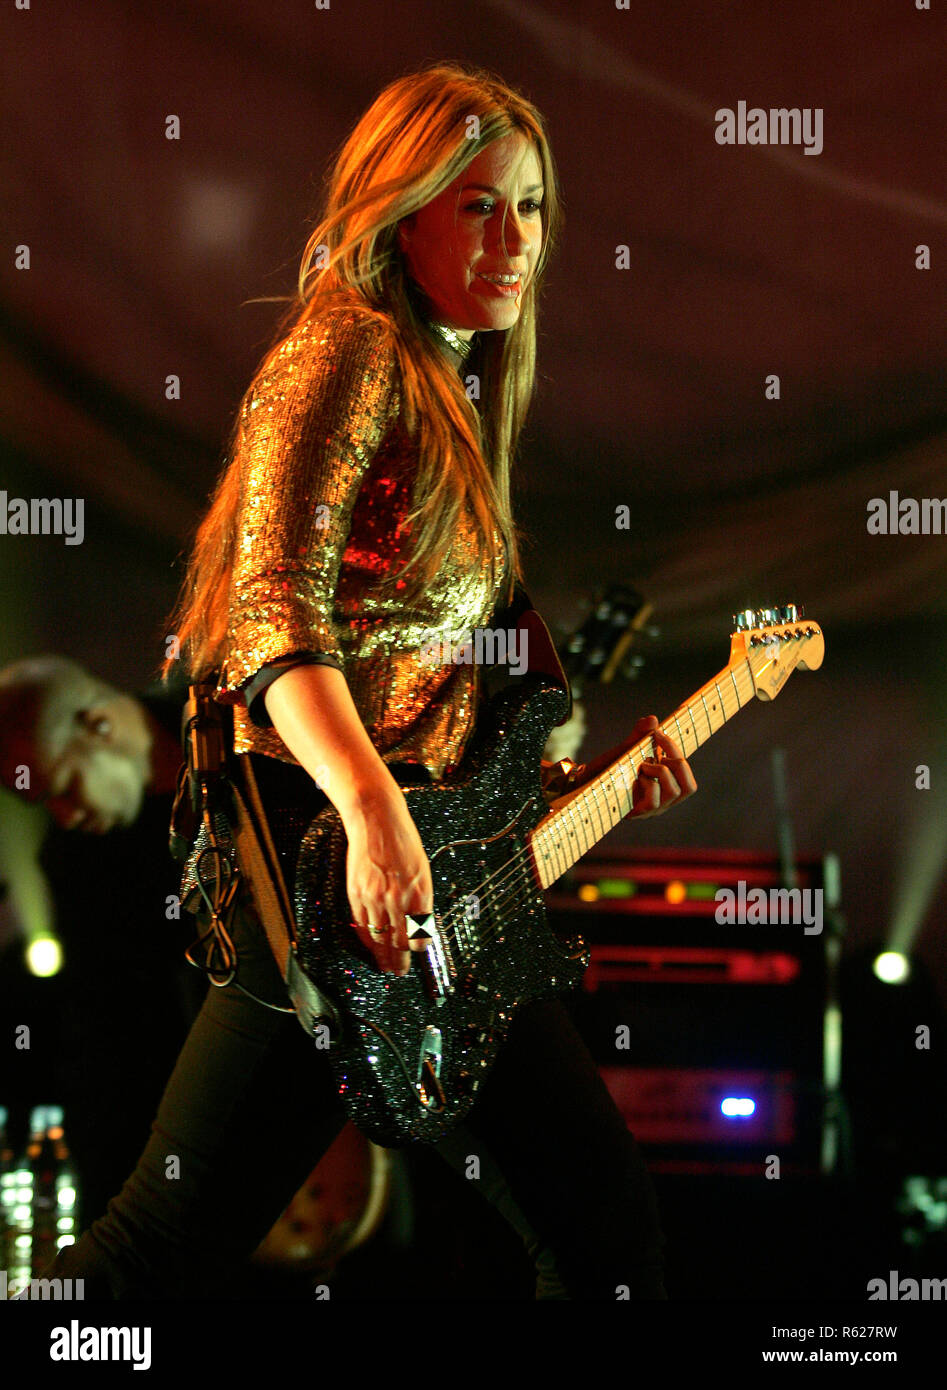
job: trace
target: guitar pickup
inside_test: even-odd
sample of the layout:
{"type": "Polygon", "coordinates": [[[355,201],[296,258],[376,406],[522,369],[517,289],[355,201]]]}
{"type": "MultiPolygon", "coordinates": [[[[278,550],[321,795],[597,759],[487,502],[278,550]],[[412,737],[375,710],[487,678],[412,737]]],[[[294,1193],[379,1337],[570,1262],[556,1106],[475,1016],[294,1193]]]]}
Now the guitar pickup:
{"type": "Polygon", "coordinates": [[[413,952],[418,956],[425,989],[431,999],[438,1005],[442,1004],[446,996],[452,992],[456,972],[449,952],[446,948],[432,912],[419,921],[406,914],[409,943],[413,952]]]}

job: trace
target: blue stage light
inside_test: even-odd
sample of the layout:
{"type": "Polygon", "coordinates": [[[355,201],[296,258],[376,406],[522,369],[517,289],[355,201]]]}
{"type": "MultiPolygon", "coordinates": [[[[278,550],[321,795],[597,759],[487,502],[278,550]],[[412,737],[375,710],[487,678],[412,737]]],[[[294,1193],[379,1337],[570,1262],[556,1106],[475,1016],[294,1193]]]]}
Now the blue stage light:
{"type": "Polygon", "coordinates": [[[746,1097],[726,1097],[721,1101],[720,1110],[727,1118],[745,1118],[755,1113],[756,1106],[754,1100],[746,1097]]]}

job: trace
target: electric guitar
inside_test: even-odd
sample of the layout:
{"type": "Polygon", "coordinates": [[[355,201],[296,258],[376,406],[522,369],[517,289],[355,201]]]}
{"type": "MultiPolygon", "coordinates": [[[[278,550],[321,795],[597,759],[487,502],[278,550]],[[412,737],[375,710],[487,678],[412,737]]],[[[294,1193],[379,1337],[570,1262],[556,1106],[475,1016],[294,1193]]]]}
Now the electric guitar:
{"type": "MultiPolygon", "coordinates": [[[[653,738],[646,736],[589,783],[548,807],[539,782],[541,755],[551,730],[567,710],[568,694],[549,678],[532,674],[501,691],[489,704],[461,766],[449,781],[402,789],[431,866],[435,911],[421,922],[408,917],[409,934],[415,941],[410,972],[402,978],[379,970],[354,933],[346,891],[346,839],[339,815],[330,803],[312,819],[299,847],[294,886],[297,962],[336,1007],[338,1017],[329,1033],[328,1054],[348,1117],[376,1144],[394,1148],[414,1141],[437,1142],[471,1110],[519,1006],[577,987],[590,957],[581,937],[557,937],[547,923],[542,893],[630,812],[637,768],[655,755],[653,738]]],[[[795,667],[814,670],[822,664],[825,644],[820,628],[790,607],[738,614],[727,666],[660,725],[687,758],[755,697],[774,699],[795,667]]]]}

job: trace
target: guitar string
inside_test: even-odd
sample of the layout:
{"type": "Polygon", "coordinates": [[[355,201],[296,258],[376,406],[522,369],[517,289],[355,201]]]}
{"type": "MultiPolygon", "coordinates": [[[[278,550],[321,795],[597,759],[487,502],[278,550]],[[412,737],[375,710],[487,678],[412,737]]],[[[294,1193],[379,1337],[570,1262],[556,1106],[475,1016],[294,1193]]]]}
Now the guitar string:
{"type": "MultiPolygon", "coordinates": [[[[540,892],[531,876],[531,846],[524,846],[474,890],[474,896],[485,898],[490,914],[502,913],[540,892]],[[505,894],[501,899],[497,893],[504,890],[505,894]]],[[[586,804],[597,816],[606,834],[617,822],[607,826],[602,813],[603,797],[606,816],[610,805],[619,805],[623,797],[628,798],[629,810],[632,803],[633,792],[622,783],[620,791],[615,785],[616,763],[583,789],[587,796],[586,804]],[[611,791],[603,784],[606,777],[611,783],[611,791]]],[[[487,930],[477,932],[478,940],[475,950],[487,944],[505,925],[501,922],[491,924],[488,919],[487,930]]],[[[622,762],[627,762],[635,778],[641,764],[648,759],[642,755],[636,763],[634,755],[640,745],[623,755],[622,762]]],[[[583,834],[574,824],[578,806],[566,807],[561,812],[562,816],[573,823],[573,829],[565,834],[583,834]]],[[[444,917],[456,942],[456,905],[444,917]]],[[[628,812],[624,810],[619,820],[628,812]]]]}
{"type": "MultiPolygon", "coordinates": [[[[681,715],[687,715],[689,726],[688,732],[694,741],[694,752],[753,698],[759,671],[754,672],[750,654],[737,667],[729,666],[701,688],[694,697],[665,720],[658,728],[670,736],[676,731],[684,758],[691,755],[680,726],[681,715]],[[716,692],[723,717],[718,725],[714,725],[707,707],[705,692],[709,694],[712,688],[716,692]],[[694,719],[694,713],[699,701],[702,706],[709,732],[705,738],[698,737],[696,731],[699,721],[694,719]],[[736,680],[736,671],[740,671],[746,690],[742,700],[736,680]],[[733,696],[726,681],[728,674],[733,688],[733,696]],[[719,687],[723,679],[725,693],[719,687]],[[729,707],[735,697],[735,707],[729,707]],[[745,673],[742,669],[743,665],[748,669],[745,673]]],[[[511,902],[516,902],[521,899],[524,887],[528,898],[538,891],[533,884],[522,872],[528,860],[529,847],[524,846],[480,886],[487,887],[500,874],[505,872],[505,877],[494,886],[502,887],[520,875],[521,886],[499,903],[499,910],[505,910],[511,902]]],[[[653,741],[653,735],[648,735],[585,787],[583,791],[587,791],[589,808],[595,810],[605,835],[617,822],[605,828],[598,799],[605,789],[601,784],[607,776],[612,780],[612,794],[621,799],[614,786],[615,770],[620,762],[628,760],[634,765],[634,756],[645,742],[653,741]]],[[[477,949],[491,939],[504,926],[500,923],[481,934],[477,949]]],[[[451,919],[454,910],[450,908],[444,919],[449,923],[455,942],[457,938],[451,919]]],[[[566,806],[560,811],[563,816],[569,815],[574,822],[575,811],[566,806]]],[[[494,894],[493,907],[497,906],[494,894]]],[[[626,810],[619,819],[628,814],[626,810]]],[[[609,805],[606,792],[606,807],[609,805]]]]}
{"type": "MultiPolygon", "coordinates": [[[[485,899],[490,915],[507,911],[511,905],[518,904],[539,892],[530,873],[530,847],[524,846],[474,890],[473,896],[485,899]],[[498,893],[505,890],[501,899],[498,893]]],[[[633,795],[623,784],[620,792],[615,785],[616,763],[583,789],[587,794],[587,806],[597,814],[605,834],[608,828],[602,814],[602,796],[607,813],[610,805],[620,805],[623,796],[633,795]],[[604,784],[606,777],[611,783],[611,791],[604,784]]],[[[459,936],[458,912],[469,922],[468,911],[455,904],[445,915],[444,921],[455,945],[461,950],[466,943],[459,936]]],[[[503,927],[502,923],[489,923],[486,930],[477,929],[474,953],[488,943],[503,927]]],[[[635,777],[645,759],[642,755],[636,763],[634,756],[640,745],[624,754],[621,761],[628,764],[635,777]]],[[[564,807],[561,814],[574,822],[577,808],[564,807]]]]}
{"type": "MultiPolygon", "coordinates": [[[[648,759],[641,748],[654,740],[649,734],[584,788],[586,809],[597,817],[604,836],[617,822],[607,824],[610,811],[613,815],[625,796],[629,809],[633,802],[633,791],[625,783],[625,775],[621,776],[621,791],[614,785],[619,763],[627,763],[636,777],[640,764],[648,759]],[[603,816],[603,795],[605,812],[603,816]]],[[[529,896],[539,890],[523,873],[528,864],[529,851],[525,846],[478,887],[485,892],[488,904],[495,911],[502,911],[522,896],[524,889],[529,896]],[[509,885],[513,888],[502,900],[498,900],[497,893],[509,885]]],[[[572,829],[564,832],[570,836],[577,833],[581,838],[583,831],[576,824],[576,815],[579,810],[577,797],[571,807],[563,807],[561,813],[565,821],[572,821],[572,829]]],[[[480,945],[489,941],[500,926],[490,926],[480,934],[480,945]]],[[[679,721],[679,716],[672,716],[660,728],[666,733],[672,732],[672,724],[679,721]]],[[[447,913],[448,926],[457,940],[454,918],[456,912],[447,913]]],[[[623,818],[627,811],[623,809],[618,818],[623,818]]],[[[583,819],[587,825],[591,817],[587,815],[583,819]]]]}
{"type": "MultiPolygon", "coordinates": [[[[702,745],[697,735],[692,706],[696,706],[696,698],[700,699],[707,720],[710,738],[748,701],[741,700],[732,666],[727,672],[731,677],[736,698],[736,708],[728,712],[728,701],[719,688],[719,676],[698,692],[698,696],[670,716],[658,729],[670,736],[672,721],[676,728],[682,754],[685,758],[690,756],[686,739],[681,735],[680,716],[682,712],[689,717],[689,733],[694,739],[694,751],[702,745]],[[720,724],[715,727],[708,712],[704,693],[711,685],[716,690],[723,716],[720,724]]],[[[635,776],[629,786],[625,769],[622,767],[622,790],[633,806],[634,781],[637,777],[639,767],[647,760],[642,754],[636,764],[635,757],[649,742],[654,749],[654,734],[642,739],[582,789],[588,795],[583,799],[590,812],[594,809],[603,828],[604,823],[598,798],[604,791],[606,812],[617,813],[623,795],[615,788],[615,776],[619,765],[627,763],[635,776]],[[606,791],[606,778],[610,784],[611,792],[606,791]],[[616,798],[610,806],[610,796],[616,798]]],[[[498,906],[502,911],[511,900],[516,901],[525,891],[528,898],[537,891],[529,871],[530,846],[524,845],[514,856],[479,885],[479,889],[487,889],[488,900],[492,898],[491,907],[497,909],[495,889],[507,889],[513,879],[513,890],[498,906]]],[[[444,915],[451,928],[451,934],[459,947],[456,930],[450,920],[458,905],[457,904],[444,915]]],[[[479,947],[495,935],[499,927],[495,926],[480,937],[479,947]]],[[[410,1077],[397,1048],[394,1048],[396,1055],[406,1076],[410,1077]]],[[[577,833],[581,836],[582,830],[575,831],[574,823],[569,837],[577,833]]],[[[437,1110],[443,1109],[444,1096],[438,1085],[442,1105],[437,1110]]],[[[746,662],[752,678],[753,673],[748,656],[746,662]]],[[[564,817],[569,810],[567,805],[560,814],[564,817]]],[[[628,814],[623,808],[618,819],[628,814]]],[[[375,1029],[392,1046],[381,1030],[375,1029]]],[[[588,825],[590,818],[587,814],[583,820],[588,825]]],[[[752,685],[747,699],[752,698],[752,685]]],[[[574,810],[569,818],[574,822],[574,810]]],[[[468,914],[464,912],[465,919],[469,922],[468,914]]],[[[603,834],[614,826],[609,825],[603,834]]],[[[413,1095],[414,1085],[412,1080],[411,1085],[413,1095]]]]}
{"type": "MultiPolygon", "coordinates": [[[[728,666],[659,725],[659,730],[670,737],[676,732],[683,757],[690,757],[687,740],[681,731],[681,718],[686,717],[695,751],[753,697],[756,676],[749,655],[736,667],[728,666]],[[723,718],[715,728],[708,711],[705,696],[711,689],[716,690],[723,718]],[[699,721],[693,716],[700,701],[710,732],[704,739],[698,737],[696,731],[699,721]],[[735,671],[746,681],[743,665],[748,669],[749,687],[742,700],[737,686],[735,671]],[[732,696],[725,679],[729,674],[733,688],[732,696]],[[724,680],[726,695],[720,688],[720,680],[724,680]],[[734,708],[728,707],[735,696],[734,708]]],[[[531,846],[525,845],[465,897],[484,897],[494,913],[506,911],[511,904],[518,904],[539,893],[531,874],[531,846]],[[505,891],[501,900],[497,891],[505,891]]],[[[469,913],[456,902],[442,916],[441,942],[449,951],[452,943],[459,955],[467,946],[473,956],[505,927],[502,922],[487,925],[487,930],[476,930],[476,943],[472,943],[474,933],[465,926],[466,943],[460,935],[460,919],[470,923],[469,913]]],[[[583,788],[586,806],[597,813],[604,837],[618,822],[605,826],[599,799],[604,792],[607,807],[609,795],[603,783],[609,777],[617,804],[621,798],[614,785],[615,772],[620,763],[628,763],[635,776],[645,758],[641,755],[636,766],[635,757],[643,745],[654,742],[652,733],[641,740],[583,788]]],[[[559,814],[573,822],[573,831],[581,836],[583,832],[575,827],[577,796],[571,806],[564,807],[559,814]]],[[[633,789],[623,786],[623,790],[633,806],[633,789]]],[[[619,820],[629,813],[623,810],[619,820]]]]}
{"type": "MultiPolygon", "coordinates": [[[[741,699],[734,681],[735,708],[728,709],[728,700],[734,697],[724,694],[719,687],[719,682],[725,674],[732,674],[732,668],[728,668],[700,690],[694,698],[669,717],[658,729],[669,736],[673,735],[675,724],[684,757],[690,756],[680,730],[680,715],[687,714],[697,750],[701,745],[701,740],[697,738],[693,707],[701,700],[711,735],[719,730],[747,701],[741,699]],[[716,690],[724,720],[715,728],[706,709],[704,694],[711,686],[716,690]]],[[[481,884],[478,888],[486,891],[484,895],[494,911],[506,911],[510,905],[519,903],[539,891],[523,870],[528,870],[530,847],[524,846],[481,884]],[[510,890],[501,901],[497,901],[495,889],[509,886],[510,890]]],[[[638,768],[647,759],[642,756],[636,767],[635,756],[642,745],[653,741],[653,733],[641,740],[582,790],[588,794],[588,805],[598,815],[604,834],[614,827],[615,822],[606,828],[600,809],[600,797],[604,792],[606,810],[609,805],[609,793],[602,784],[606,777],[612,781],[612,791],[617,803],[622,798],[614,786],[615,771],[620,763],[629,762],[636,777],[638,768]]],[[[461,949],[464,944],[458,937],[455,916],[459,905],[455,905],[444,915],[444,920],[457,947],[461,949]]],[[[473,954],[493,938],[503,927],[503,923],[497,923],[478,935],[478,941],[473,954]]],[[[560,813],[563,817],[567,816],[574,821],[575,813],[565,806],[560,813]]],[[[633,795],[630,788],[622,787],[625,795],[633,795]]],[[[480,893],[475,889],[473,895],[479,898],[480,893]]],[[[624,810],[619,820],[628,814],[624,810]]],[[[467,913],[463,910],[463,916],[467,919],[467,913]]],[[[750,665],[748,657],[744,664],[750,665]]]]}
{"type": "MultiPolygon", "coordinates": [[[[478,887],[477,895],[484,898],[487,910],[484,915],[487,920],[486,928],[477,930],[475,943],[471,943],[473,956],[504,929],[504,923],[489,920],[499,913],[507,912],[510,907],[526,901],[539,892],[532,877],[528,847],[523,847],[478,887]],[[502,890],[504,895],[501,899],[497,890],[502,890]]],[[[461,949],[466,945],[459,937],[457,916],[458,904],[445,914],[446,928],[456,948],[461,949]]],[[[594,805],[605,788],[593,789],[589,789],[594,805]]],[[[613,787],[612,794],[620,799],[620,793],[613,787]]],[[[574,812],[570,812],[570,818],[574,818],[574,812]]]]}
{"type": "MultiPolygon", "coordinates": [[[[599,799],[604,793],[606,817],[610,806],[612,813],[617,812],[624,796],[633,806],[633,786],[640,767],[647,759],[646,753],[654,750],[654,734],[642,739],[584,787],[586,805],[597,814],[604,833],[607,833],[599,799]],[[615,777],[621,764],[621,792],[616,788],[615,777]],[[630,785],[627,780],[626,766],[633,775],[630,785]]],[[[537,890],[532,877],[530,846],[525,844],[521,849],[478,886],[477,895],[483,892],[493,912],[504,912],[513,903],[536,894],[537,890]],[[497,890],[505,891],[505,897],[498,901],[497,890]]],[[[451,921],[460,905],[455,903],[445,916],[449,934],[459,951],[463,944],[458,937],[459,922],[451,921]]],[[[688,757],[687,744],[680,731],[680,710],[658,727],[669,736],[672,722],[676,725],[683,755],[688,757]]],[[[478,943],[474,955],[502,928],[502,922],[489,927],[486,932],[478,933],[478,943]]],[[[570,835],[583,833],[574,826],[576,807],[570,812],[568,806],[562,809],[562,814],[574,822],[570,835]]],[[[726,702],[714,680],[714,684],[724,711],[724,718],[720,726],[731,716],[726,711],[726,702]]],[[[695,748],[700,746],[692,716],[689,721],[690,731],[695,741],[695,748]]],[[[449,964],[453,967],[449,944],[442,941],[449,964]]],[[[396,1047],[395,1054],[406,1075],[410,1076],[396,1047]]],[[[738,690],[736,696],[736,709],[742,708],[738,690]]],[[[715,731],[708,713],[708,726],[712,735],[715,731]]],[[[441,1091],[441,1105],[438,1109],[443,1109],[444,1097],[441,1091]]],[[[690,705],[681,708],[690,714],[690,705]]],[[[464,910],[464,920],[469,923],[469,917],[464,910]]],[[[623,808],[619,820],[628,812],[623,808]]]]}

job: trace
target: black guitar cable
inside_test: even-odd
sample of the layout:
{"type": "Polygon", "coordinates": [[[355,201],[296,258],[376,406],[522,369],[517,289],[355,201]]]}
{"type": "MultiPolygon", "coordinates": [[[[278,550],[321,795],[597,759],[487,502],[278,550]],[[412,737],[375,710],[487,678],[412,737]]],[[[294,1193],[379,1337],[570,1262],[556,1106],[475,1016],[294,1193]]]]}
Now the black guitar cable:
{"type": "Polygon", "coordinates": [[[213,698],[213,685],[197,683],[190,686],[182,720],[182,741],[186,756],[192,811],[199,815],[208,843],[198,857],[195,867],[198,889],[209,915],[209,925],[186,950],[185,958],[205,975],[211,985],[222,988],[232,983],[255,1002],[279,1012],[294,1014],[294,1008],[272,1004],[256,995],[237,980],[238,957],[227,927],[235,906],[241,875],[220,844],[214,822],[214,806],[224,800],[223,786],[227,778],[227,740],[222,709],[213,698]],[[209,894],[202,870],[207,859],[213,862],[214,882],[213,895],[209,894]],[[204,963],[195,960],[191,951],[207,943],[204,963]]]}
{"type": "MultiPolygon", "coordinates": [[[[227,739],[222,708],[213,698],[214,685],[198,683],[190,686],[182,720],[182,739],[186,755],[192,809],[200,818],[208,842],[195,863],[197,886],[210,918],[208,926],[185,951],[186,960],[204,973],[212,986],[222,988],[232,983],[255,1002],[279,1012],[295,1014],[295,1008],[276,1005],[260,998],[236,980],[238,956],[226,925],[235,907],[241,875],[219,842],[214,821],[215,805],[223,802],[227,770],[227,739]],[[214,888],[209,894],[203,871],[206,861],[213,862],[214,888]],[[192,949],[207,944],[204,964],[192,958],[192,949]]],[[[395,1058],[406,1079],[410,1092],[425,1113],[440,1114],[446,1107],[446,1096],[429,1062],[424,1064],[428,1080],[437,1097],[437,1108],[426,1106],[418,1093],[418,1088],[396,1044],[381,1027],[354,1014],[357,1020],[380,1037],[395,1058]]]]}

